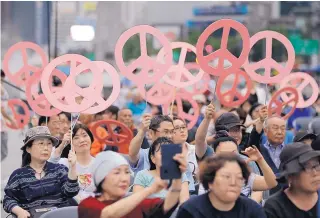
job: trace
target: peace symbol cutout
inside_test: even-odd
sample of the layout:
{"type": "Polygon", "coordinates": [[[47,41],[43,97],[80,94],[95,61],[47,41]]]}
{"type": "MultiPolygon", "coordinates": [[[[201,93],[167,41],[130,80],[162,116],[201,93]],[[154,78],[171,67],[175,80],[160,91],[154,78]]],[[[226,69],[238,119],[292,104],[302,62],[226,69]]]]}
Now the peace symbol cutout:
{"type": "Polygon", "coordinates": [[[11,99],[9,100],[8,101],[8,106],[11,110],[13,114],[14,119],[16,122],[16,127],[11,124],[6,123],[7,127],[11,128],[12,129],[22,129],[27,125],[28,125],[30,117],[30,112],[28,107],[27,104],[20,99],[11,99]],[[22,114],[18,113],[15,107],[22,107],[24,114],[22,114]]]}
{"type": "Polygon", "coordinates": [[[213,75],[218,76],[223,74],[232,72],[242,66],[246,59],[249,54],[250,48],[250,37],[249,33],[247,29],[244,25],[239,22],[229,19],[222,19],[215,22],[208,26],[200,36],[196,45],[197,57],[198,62],[201,68],[206,72],[213,75]],[[231,28],[235,29],[240,34],[243,43],[242,48],[242,52],[238,58],[233,55],[227,48],[228,38],[231,28]],[[208,55],[204,56],[203,52],[206,44],[206,40],[216,31],[221,28],[223,28],[223,32],[221,40],[221,45],[219,49],[208,55]],[[218,63],[217,68],[211,67],[209,63],[217,58],[219,59],[218,63]],[[224,68],[224,61],[227,60],[233,65],[228,68],[224,68]]]}
{"type": "Polygon", "coordinates": [[[171,102],[174,97],[175,88],[167,84],[160,82],[156,82],[149,90],[145,90],[145,87],[143,86],[139,86],[137,87],[143,99],[150,103],[154,105],[161,105],[166,103],[171,102]]]}
{"type": "Polygon", "coordinates": [[[277,91],[273,96],[269,104],[268,109],[268,115],[269,117],[275,114],[279,116],[281,116],[283,109],[286,106],[290,106],[291,108],[289,112],[284,116],[281,118],[286,119],[288,119],[292,114],[296,108],[298,102],[299,96],[297,90],[291,87],[286,87],[277,91]],[[280,99],[280,97],[282,93],[286,93],[286,96],[289,92],[291,95],[289,98],[289,100],[281,102],[280,99]],[[290,105],[294,104],[293,105],[293,106],[290,105]]]}
{"type": "Polygon", "coordinates": [[[288,76],[293,68],[295,60],[295,54],[294,49],[290,41],[283,35],[279,33],[272,31],[261,31],[252,36],[250,40],[250,48],[252,48],[258,41],[262,39],[266,39],[266,57],[262,60],[255,63],[250,64],[247,58],[243,67],[252,79],[260,83],[269,84],[277,83],[283,79],[284,77],[288,76]],[[272,59],[272,42],[273,38],[279,41],[285,46],[288,56],[288,60],[285,67],[284,67],[279,63],[272,59]],[[266,69],[264,75],[256,74],[256,70],[262,68],[266,69]],[[280,73],[273,77],[271,73],[272,68],[276,69],[280,73]]]}
{"type": "Polygon", "coordinates": [[[250,94],[250,90],[252,89],[252,82],[248,75],[243,71],[239,69],[235,72],[237,73],[227,74],[223,75],[219,77],[217,85],[216,92],[217,96],[220,101],[220,103],[228,107],[235,107],[240,105],[245,102],[248,98],[250,94]],[[235,79],[233,80],[231,89],[225,92],[222,92],[222,88],[226,81],[226,80],[230,75],[234,75],[235,79]],[[245,83],[247,87],[247,89],[245,95],[242,95],[240,91],[237,91],[237,87],[240,82],[240,77],[242,77],[245,79],[245,83]],[[236,98],[237,100],[234,99],[236,98]]]}
{"type": "MultiPolygon", "coordinates": [[[[187,122],[187,126],[189,130],[192,129],[197,122],[198,118],[200,114],[199,107],[196,101],[192,99],[192,96],[190,95],[181,95],[177,93],[175,100],[177,104],[178,112],[178,116],[186,120],[187,122]],[[189,114],[184,112],[183,109],[183,100],[185,100],[189,102],[193,108],[194,114],[189,114]]],[[[172,101],[168,103],[163,105],[163,109],[168,113],[169,113],[172,101]]]]}
{"type": "MultiPolygon", "coordinates": [[[[27,80],[26,91],[26,96],[28,103],[34,112],[38,114],[38,115],[50,117],[51,116],[59,114],[61,111],[56,108],[53,107],[48,101],[43,93],[39,95],[39,90],[38,90],[40,83],[41,76],[42,70],[41,70],[32,75],[28,81],[27,80]]],[[[67,77],[64,73],[56,69],[54,69],[53,73],[52,71],[52,76],[56,76],[63,83],[64,83],[67,77]]],[[[51,81],[49,85],[50,89],[53,93],[60,88],[56,87],[53,87],[53,77],[50,77],[51,81]]]]}
{"type": "Polygon", "coordinates": [[[97,102],[99,102],[100,93],[103,87],[103,82],[101,70],[92,62],[88,59],[80,55],[74,54],[67,54],[59,57],[50,62],[44,69],[42,75],[41,81],[41,85],[43,92],[50,103],[56,108],[62,111],[78,113],[90,108],[92,106],[97,102]],[[70,73],[66,80],[60,89],[53,93],[50,89],[50,78],[52,73],[56,68],[56,67],[64,63],[70,64],[70,73]],[[88,69],[90,69],[90,71],[93,75],[93,80],[88,88],[80,88],[76,83],[76,76],[88,69]],[[84,99],[79,103],[76,102],[76,98],[80,96],[84,99]],[[65,98],[63,102],[61,102],[61,98],[65,98]]]}
{"type": "Polygon", "coordinates": [[[96,102],[98,105],[90,108],[84,111],[83,112],[83,113],[94,114],[104,110],[110,106],[110,105],[116,101],[120,93],[120,79],[118,73],[114,67],[110,64],[106,62],[100,61],[94,61],[94,62],[101,71],[101,75],[105,70],[111,78],[113,86],[112,92],[110,96],[109,96],[107,100],[104,100],[100,94],[102,89],[98,90],[97,88],[96,91],[96,97],[97,101],[96,102]]]}
{"type": "MultiPolygon", "coordinates": [[[[191,85],[200,80],[204,74],[204,72],[199,66],[199,72],[194,76],[186,66],[189,63],[185,63],[186,59],[187,52],[192,52],[196,53],[196,48],[190,44],[183,42],[174,42],[170,44],[173,51],[173,49],[181,48],[180,56],[179,57],[179,61],[177,65],[173,65],[169,68],[168,72],[165,76],[164,74],[163,80],[170,85],[171,85],[178,88],[183,88],[187,86],[191,85]],[[185,76],[185,80],[183,81],[181,76],[185,76]]],[[[167,53],[165,53],[165,49],[163,48],[159,51],[158,55],[158,59],[156,60],[160,61],[163,60],[167,53]]]]}
{"type": "Polygon", "coordinates": [[[132,132],[127,126],[122,123],[118,121],[112,120],[102,120],[97,122],[92,125],[91,130],[93,134],[95,139],[99,141],[101,143],[112,146],[118,146],[120,151],[124,150],[126,149],[121,147],[128,145],[133,138],[134,137],[132,132]],[[98,128],[103,128],[107,131],[102,134],[100,136],[98,133],[98,128]],[[121,129],[121,135],[120,133],[116,133],[114,129],[112,128],[115,126],[121,129]]]}
{"type": "MultiPolygon", "coordinates": [[[[310,106],[317,100],[319,93],[319,86],[313,77],[306,73],[302,73],[300,72],[298,73],[292,73],[288,76],[283,79],[280,84],[280,88],[283,88],[289,86],[296,88],[299,96],[299,99],[296,107],[299,108],[305,108],[310,106]],[[312,95],[306,100],[304,100],[303,93],[304,88],[305,88],[310,84],[312,88],[312,95]]],[[[285,92],[281,92],[281,97],[284,101],[288,101],[289,97],[287,96],[285,92]]]]}
{"type": "Polygon", "coordinates": [[[34,73],[38,71],[42,68],[46,66],[48,63],[48,59],[45,53],[42,49],[41,47],[34,43],[30,42],[19,42],[10,47],[6,53],[4,57],[3,64],[3,70],[5,74],[9,79],[11,82],[18,86],[25,86],[26,82],[30,78],[31,74],[31,72],[34,73]],[[13,54],[18,51],[20,51],[22,56],[23,63],[23,67],[17,72],[11,72],[9,68],[9,64],[11,59],[12,59],[13,54]],[[30,49],[35,51],[41,58],[41,67],[31,66],[28,62],[28,58],[27,49],[30,49]]]}
{"type": "Polygon", "coordinates": [[[136,83],[139,86],[144,86],[144,84],[154,83],[161,79],[167,72],[171,65],[173,56],[170,44],[168,40],[163,33],[159,30],[151,26],[145,25],[140,25],[131,28],[123,33],[119,38],[116,44],[115,53],[115,59],[118,67],[121,73],[129,79],[136,83]],[[141,55],[138,59],[134,60],[131,64],[127,66],[124,62],[122,54],[124,46],[128,39],[136,34],[139,34],[140,40],[140,45],[141,55]],[[164,63],[154,60],[148,56],[147,51],[147,34],[151,34],[160,41],[166,54],[165,58],[164,63]],[[140,68],[141,72],[138,74],[133,74],[134,70],[140,68]],[[149,71],[154,71],[151,77],[149,71]]]}
{"type": "MultiPolygon", "coordinates": [[[[210,77],[209,74],[205,73],[204,73],[201,79],[195,83],[186,87],[182,88],[178,90],[179,95],[184,95],[182,94],[191,95],[196,95],[205,93],[209,88],[210,77]]],[[[200,69],[200,67],[198,64],[194,63],[187,63],[185,66],[188,70],[193,69],[200,69]]]]}

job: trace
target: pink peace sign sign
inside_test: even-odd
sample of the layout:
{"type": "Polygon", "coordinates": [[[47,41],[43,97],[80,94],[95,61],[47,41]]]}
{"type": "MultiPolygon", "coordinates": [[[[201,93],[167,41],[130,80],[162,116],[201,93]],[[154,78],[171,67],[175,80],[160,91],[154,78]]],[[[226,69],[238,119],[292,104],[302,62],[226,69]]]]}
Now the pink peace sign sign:
{"type": "MultiPolygon", "coordinates": [[[[177,105],[178,112],[178,116],[186,120],[187,121],[189,121],[187,127],[189,128],[187,129],[192,129],[193,127],[196,123],[198,119],[200,111],[197,102],[194,100],[193,100],[191,95],[183,95],[177,94],[175,98],[177,105]],[[194,114],[189,114],[184,112],[183,109],[183,104],[182,100],[185,100],[189,102],[193,108],[194,114]]],[[[163,105],[164,109],[167,113],[169,113],[170,107],[172,102],[170,102],[168,103],[163,105]]]]}
{"type": "MultiPolygon", "coordinates": [[[[317,99],[319,94],[319,86],[313,77],[306,73],[303,73],[299,72],[297,73],[293,73],[283,79],[280,84],[280,88],[283,88],[288,86],[292,86],[297,89],[299,97],[299,99],[296,107],[299,108],[303,108],[311,106],[317,99]],[[312,89],[312,95],[306,100],[304,100],[303,93],[304,88],[305,88],[309,85],[311,85],[312,89]]],[[[286,101],[290,100],[289,99],[285,92],[281,92],[281,98],[286,101]]]]}
{"type": "Polygon", "coordinates": [[[11,110],[13,114],[13,116],[16,122],[16,126],[14,126],[11,124],[6,123],[7,127],[8,127],[12,129],[23,129],[24,127],[24,126],[28,125],[30,117],[30,112],[28,107],[27,104],[20,99],[10,99],[8,102],[8,106],[11,110]],[[24,114],[21,114],[17,112],[15,107],[19,107],[18,106],[23,108],[24,114]]]}
{"type": "Polygon", "coordinates": [[[108,98],[107,100],[104,100],[101,95],[98,94],[101,93],[101,88],[100,90],[96,89],[96,92],[98,96],[96,96],[97,102],[96,100],[97,106],[93,106],[90,108],[82,112],[85,113],[90,114],[94,114],[104,110],[110,106],[110,105],[116,101],[120,93],[120,79],[118,73],[114,67],[110,64],[106,62],[100,61],[94,61],[94,62],[101,71],[101,75],[105,70],[110,76],[112,81],[113,87],[112,93],[111,94],[108,98]]]}
{"type": "Polygon", "coordinates": [[[160,82],[158,82],[152,86],[149,90],[145,90],[145,87],[143,86],[138,86],[137,88],[141,95],[144,99],[145,100],[154,105],[161,105],[166,103],[171,102],[174,97],[175,88],[167,84],[160,82]]]}
{"type": "Polygon", "coordinates": [[[249,96],[250,95],[250,91],[252,88],[252,82],[248,75],[243,71],[239,69],[235,72],[237,73],[223,75],[218,79],[216,91],[217,96],[221,103],[222,104],[228,107],[233,107],[238,106],[245,102],[249,96]],[[222,93],[222,88],[225,83],[227,79],[230,75],[234,75],[235,79],[233,80],[231,89],[226,92],[222,93]],[[245,83],[247,87],[246,93],[243,95],[238,91],[237,90],[237,85],[238,85],[240,81],[240,77],[242,77],[245,79],[245,83]],[[237,100],[234,99],[236,96],[237,100]]]}
{"type": "Polygon", "coordinates": [[[277,91],[273,96],[269,104],[268,109],[268,115],[269,117],[273,115],[274,114],[278,114],[276,115],[281,116],[283,109],[287,105],[291,107],[291,110],[286,115],[281,118],[286,119],[288,119],[292,114],[296,108],[298,102],[299,96],[298,91],[294,88],[290,87],[286,87],[277,91]],[[289,92],[291,95],[289,98],[289,100],[281,102],[280,99],[280,97],[282,93],[286,93],[286,96],[289,92]],[[294,104],[293,105],[293,106],[290,105],[294,104]]]}
{"type": "MultiPolygon", "coordinates": [[[[204,73],[201,79],[195,83],[186,87],[183,88],[178,90],[179,95],[185,94],[188,95],[192,94],[193,95],[202,94],[208,90],[209,88],[209,84],[210,78],[209,74],[205,73],[204,73]]],[[[188,63],[184,66],[188,69],[200,69],[200,67],[198,64],[194,63],[188,63]]]]}
{"type": "Polygon", "coordinates": [[[252,79],[258,82],[266,84],[272,84],[277,83],[283,79],[284,77],[288,76],[292,69],[294,65],[295,59],[295,54],[294,49],[290,41],[283,35],[277,32],[271,31],[261,31],[252,36],[250,40],[250,48],[252,48],[258,41],[262,39],[266,39],[266,54],[265,59],[252,64],[249,63],[248,58],[243,66],[245,70],[249,75],[252,79]],[[285,46],[288,54],[288,60],[285,67],[278,63],[272,59],[272,42],[273,38],[279,41],[285,46]],[[256,70],[261,68],[265,69],[264,75],[256,74],[256,70]],[[272,68],[276,69],[280,73],[277,75],[272,77],[272,68]]]}
{"type": "MultiPolygon", "coordinates": [[[[177,65],[173,65],[169,68],[168,72],[170,72],[168,74],[164,75],[163,80],[167,83],[175,87],[180,88],[187,87],[185,86],[191,85],[200,80],[204,74],[203,70],[199,68],[199,72],[194,76],[189,70],[185,65],[186,58],[187,52],[192,52],[196,53],[196,48],[192,45],[188,43],[182,42],[174,42],[172,43],[171,44],[171,48],[174,49],[181,48],[181,50],[178,64],[177,65]],[[184,82],[183,80],[183,76],[185,77],[184,82]]],[[[158,56],[158,61],[159,61],[163,60],[168,53],[164,53],[166,52],[164,48],[163,48],[159,51],[158,56]]]]}
{"type": "Polygon", "coordinates": [[[80,55],[74,54],[67,54],[59,57],[51,61],[44,69],[42,75],[41,81],[41,85],[43,92],[50,103],[56,108],[62,111],[73,113],[72,112],[78,113],[90,108],[92,106],[97,102],[99,102],[100,91],[98,95],[97,90],[101,91],[103,87],[101,70],[92,62],[88,59],[80,55]],[[50,89],[50,77],[52,76],[52,72],[56,69],[56,67],[65,63],[70,64],[70,74],[59,90],[53,93],[50,89]],[[80,88],[76,83],[76,77],[89,68],[93,75],[93,79],[89,87],[85,88],[80,88]],[[79,97],[83,98],[81,102],[77,102],[75,99],[79,97]]]}
{"type": "MultiPolygon", "coordinates": [[[[26,89],[26,97],[29,104],[33,111],[38,114],[42,116],[47,116],[49,117],[60,113],[61,111],[56,108],[55,108],[49,103],[44,94],[39,94],[38,92],[38,88],[40,83],[41,75],[42,71],[38,71],[37,73],[33,74],[27,82],[26,89]]],[[[66,81],[67,77],[65,74],[57,69],[53,69],[52,76],[56,76],[63,84],[66,81]]],[[[53,93],[60,88],[54,87],[53,86],[53,77],[50,77],[51,81],[49,84],[50,88],[50,89],[53,93]]]]}
{"type": "Polygon", "coordinates": [[[249,54],[250,48],[250,36],[248,31],[246,27],[241,23],[234,20],[228,19],[222,19],[215,22],[208,26],[200,36],[196,45],[197,55],[197,59],[200,66],[204,71],[210,74],[214,75],[219,76],[225,72],[228,73],[232,72],[242,66],[246,59],[249,54]],[[242,48],[242,52],[238,58],[233,55],[227,48],[228,42],[228,38],[231,28],[235,29],[240,34],[243,43],[242,48]],[[204,56],[203,52],[206,44],[206,40],[216,31],[221,28],[223,28],[223,32],[221,40],[221,45],[219,49],[206,56],[204,56]],[[218,58],[218,63],[217,68],[210,67],[210,62],[218,58]],[[231,62],[232,66],[228,68],[224,68],[224,63],[225,59],[231,62]]]}
{"type": "Polygon", "coordinates": [[[159,30],[151,26],[145,25],[140,25],[131,28],[123,33],[119,38],[116,44],[115,53],[115,59],[118,67],[121,73],[129,79],[135,82],[139,86],[144,86],[144,84],[152,83],[156,82],[162,78],[167,72],[171,65],[173,55],[171,48],[170,43],[163,33],[159,30]],[[140,40],[140,44],[141,56],[135,60],[128,66],[124,63],[122,52],[123,54],[123,48],[128,39],[136,34],[139,34],[140,40]],[[164,63],[156,61],[149,57],[147,53],[147,34],[151,34],[160,41],[166,54],[165,58],[164,63]],[[141,72],[138,74],[133,74],[134,70],[140,68],[141,72]],[[149,71],[152,70],[153,72],[152,76],[150,76],[149,71]]]}
{"type": "Polygon", "coordinates": [[[26,82],[30,78],[31,72],[35,73],[48,64],[48,59],[45,53],[41,47],[34,43],[30,42],[19,42],[10,47],[6,53],[4,57],[3,64],[3,70],[6,75],[13,84],[20,86],[24,86],[26,82]],[[12,58],[13,58],[13,54],[18,51],[20,51],[22,56],[23,63],[23,67],[18,70],[20,71],[16,72],[11,72],[9,68],[9,63],[12,58]],[[41,67],[30,66],[28,63],[28,58],[27,49],[30,49],[36,52],[41,58],[41,67]]]}

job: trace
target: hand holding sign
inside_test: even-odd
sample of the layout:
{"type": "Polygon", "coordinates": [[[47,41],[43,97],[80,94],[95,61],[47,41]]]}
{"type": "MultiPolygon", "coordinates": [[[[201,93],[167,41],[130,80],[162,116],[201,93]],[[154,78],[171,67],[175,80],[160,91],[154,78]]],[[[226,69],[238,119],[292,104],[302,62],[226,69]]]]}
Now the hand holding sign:
{"type": "Polygon", "coordinates": [[[250,42],[251,49],[258,41],[262,39],[266,39],[266,58],[256,63],[250,64],[247,60],[244,66],[245,71],[249,74],[252,79],[258,82],[266,84],[270,84],[277,83],[285,77],[289,75],[294,65],[295,58],[295,54],[294,49],[290,41],[286,37],[279,33],[272,31],[261,31],[251,37],[250,42]],[[284,67],[279,63],[272,59],[272,42],[273,38],[279,41],[285,46],[288,56],[288,60],[285,67],[284,67]],[[276,69],[280,73],[277,75],[272,77],[271,72],[272,68],[276,69]],[[257,74],[256,70],[261,68],[265,69],[264,75],[257,74]]]}
{"type": "Polygon", "coordinates": [[[286,87],[277,91],[273,96],[269,104],[268,109],[268,115],[269,117],[273,115],[274,114],[278,114],[276,115],[281,116],[284,107],[286,106],[290,106],[291,108],[289,112],[283,117],[281,118],[286,119],[288,119],[292,114],[296,108],[296,106],[298,102],[299,95],[296,89],[295,89],[291,87],[286,87]],[[289,100],[281,102],[280,99],[280,97],[282,93],[286,93],[286,96],[289,92],[291,94],[289,98],[289,100]],[[293,104],[293,106],[292,107],[289,105],[293,104]]]}
{"type": "Polygon", "coordinates": [[[22,129],[27,125],[28,125],[30,118],[30,112],[28,107],[27,104],[20,99],[11,99],[8,101],[8,105],[11,110],[13,114],[13,116],[16,122],[16,125],[8,124],[6,124],[9,128],[14,129],[22,129]],[[21,114],[17,112],[16,107],[22,107],[24,114],[21,114]]]}
{"type": "Polygon", "coordinates": [[[250,36],[248,31],[246,27],[242,24],[236,21],[229,19],[221,19],[208,26],[200,36],[197,43],[196,47],[197,53],[197,59],[201,68],[206,72],[213,75],[219,76],[223,74],[232,72],[242,66],[248,56],[250,49],[249,50],[250,42],[250,36]],[[242,48],[243,48],[239,58],[235,57],[227,48],[228,42],[228,38],[231,28],[235,29],[239,32],[243,42],[242,48]],[[221,45],[219,49],[210,54],[206,56],[203,55],[206,40],[211,36],[213,32],[214,32],[223,27],[223,32],[221,40],[221,45]],[[219,58],[218,64],[217,68],[212,68],[209,63],[218,58],[219,58]],[[231,62],[232,66],[228,68],[224,68],[224,63],[225,59],[231,62]]]}
{"type": "Polygon", "coordinates": [[[31,42],[19,42],[9,48],[4,57],[3,64],[3,70],[6,75],[13,84],[20,86],[24,86],[26,82],[30,77],[32,71],[34,73],[37,72],[48,64],[48,60],[46,55],[40,46],[31,42]],[[14,73],[10,71],[10,60],[12,59],[13,55],[16,51],[20,51],[22,55],[23,62],[23,66],[18,72],[14,73]],[[30,66],[28,62],[27,48],[35,51],[41,58],[41,67],[30,66]]]}
{"type": "MultiPolygon", "coordinates": [[[[319,86],[313,77],[306,73],[291,73],[291,74],[283,79],[280,84],[280,88],[283,88],[288,86],[292,86],[297,89],[299,97],[299,99],[296,107],[299,108],[305,108],[310,106],[317,100],[319,93],[319,86]],[[304,100],[303,93],[304,88],[306,88],[309,84],[312,88],[311,94],[312,92],[312,94],[310,98],[306,100],[304,100]]],[[[284,91],[281,94],[281,98],[287,102],[289,98],[284,91]]]]}
{"type": "Polygon", "coordinates": [[[144,86],[144,84],[154,83],[161,79],[167,72],[171,65],[172,61],[172,50],[170,44],[168,40],[162,32],[155,28],[151,26],[145,25],[139,25],[131,28],[123,33],[119,38],[116,44],[115,55],[115,59],[118,67],[121,73],[129,79],[136,83],[139,86],[144,86]],[[139,34],[140,40],[140,44],[141,56],[131,64],[128,66],[125,65],[122,54],[124,46],[128,39],[136,34],[139,34]],[[149,57],[147,53],[147,34],[151,34],[160,41],[166,54],[164,63],[158,62],[149,57]],[[133,74],[134,70],[138,68],[142,69],[140,74],[133,74]],[[152,76],[149,78],[149,71],[152,70],[153,72],[152,76]]]}

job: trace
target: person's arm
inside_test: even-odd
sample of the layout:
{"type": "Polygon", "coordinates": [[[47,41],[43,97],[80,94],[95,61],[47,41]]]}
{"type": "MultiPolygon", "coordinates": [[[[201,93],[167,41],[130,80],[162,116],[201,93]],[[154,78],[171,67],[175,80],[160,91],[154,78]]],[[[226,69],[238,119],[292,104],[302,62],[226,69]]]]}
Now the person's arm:
{"type": "Polygon", "coordinates": [[[261,191],[253,191],[251,195],[251,199],[255,201],[260,204],[262,202],[263,196],[263,192],[261,191]]]}
{"type": "Polygon", "coordinates": [[[142,123],[141,127],[138,131],[137,135],[131,140],[129,147],[129,159],[131,163],[135,164],[138,162],[139,158],[139,152],[141,148],[142,142],[143,144],[144,137],[149,128],[151,120],[151,115],[149,114],[144,114],[142,118],[142,123]]]}
{"type": "Polygon", "coordinates": [[[195,140],[196,150],[196,154],[199,159],[201,159],[204,155],[207,149],[206,137],[208,129],[209,126],[215,112],[215,108],[213,104],[210,103],[207,107],[205,112],[205,116],[198,129],[196,133],[195,140]]]}
{"type": "Polygon", "coordinates": [[[243,153],[250,157],[247,161],[248,162],[253,161],[257,162],[263,174],[263,176],[256,175],[256,176],[253,183],[253,191],[263,191],[268,190],[277,186],[276,176],[275,175],[270,167],[265,160],[260,152],[256,146],[252,146],[254,147],[248,147],[243,153]]]}
{"type": "Polygon", "coordinates": [[[12,116],[9,116],[5,110],[5,109],[2,105],[1,107],[1,112],[2,116],[12,124],[15,125],[15,123],[11,117],[12,116]]]}
{"type": "Polygon", "coordinates": [[[69,165],[69,170],[66,166],[62,165],[59,164],[59,167],[63,167],[62,168],[59,180],[61,185],[61,193],[68,198],[76,197],[80,190],[77,176],[76,167],[76,156],[74,152],[75,151],[70,150],[69,155],[68,161],[69,165]]]}
{"type": "Polygon", "coordinates": [[[263,191],[271,189],[277,186],[278,182],[277,183],[276,177],[273,171],[269,165],[267,163],[263,157],[257,161],[258,164],[262,172],[263,176],[259,176],[257,175],[254,181],[253,186],[253,190],[258,191],[263,191]]]}
{"type": "Polygon", "coordinates": [[[156,179],[152,186],[146,188],[140,191],[118,201],[104,208],[101,213],[101,218],[117,218],[126,216],[129,213],[135,208],[146,198],[151,195],[160,191],[165,188],[167,184],[166,182],[159,179],[156,179]]]}
{"type": "Polygon", "coordinates": [[[70,141],[71,137],[71,130],[66,133],[65,133],[63,138],[61,142],[58,147],[57,147],[53,149],[49,160],[47,161],[54,163],[58,163],[61,157],[61,155],[63,151],[63,150],[70,141]]]}
{"type": "Polygon", "coordinates": [[[180,196],[179,199],[180,204],[181,204],[188,200],[190,196],[189,191],[189,186],[187,181],[186,181],[182,183],[180,196]]]}

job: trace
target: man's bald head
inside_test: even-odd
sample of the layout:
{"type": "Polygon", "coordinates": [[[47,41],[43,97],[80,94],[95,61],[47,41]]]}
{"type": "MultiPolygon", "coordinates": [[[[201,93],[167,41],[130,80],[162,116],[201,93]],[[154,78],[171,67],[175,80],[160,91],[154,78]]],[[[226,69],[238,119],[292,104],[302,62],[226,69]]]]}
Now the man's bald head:
{"type": "Polygon", "coordinates": [[[264,122],[264,131],[270,144],[277,146],[283,143],[285,138],[286,130],[286,121],[282,118],[278,116],[274,116],[267,118],[264,122]]]}
{"type": "Polygon", "coordinates": [[[133,119],[132,117],[133,115],[131,110],[127,108],[122,108],[124,109],[119,110],[118,115],[118,120],[123,123],[128,127],[131,128],[133,124],[133,119]]]}

